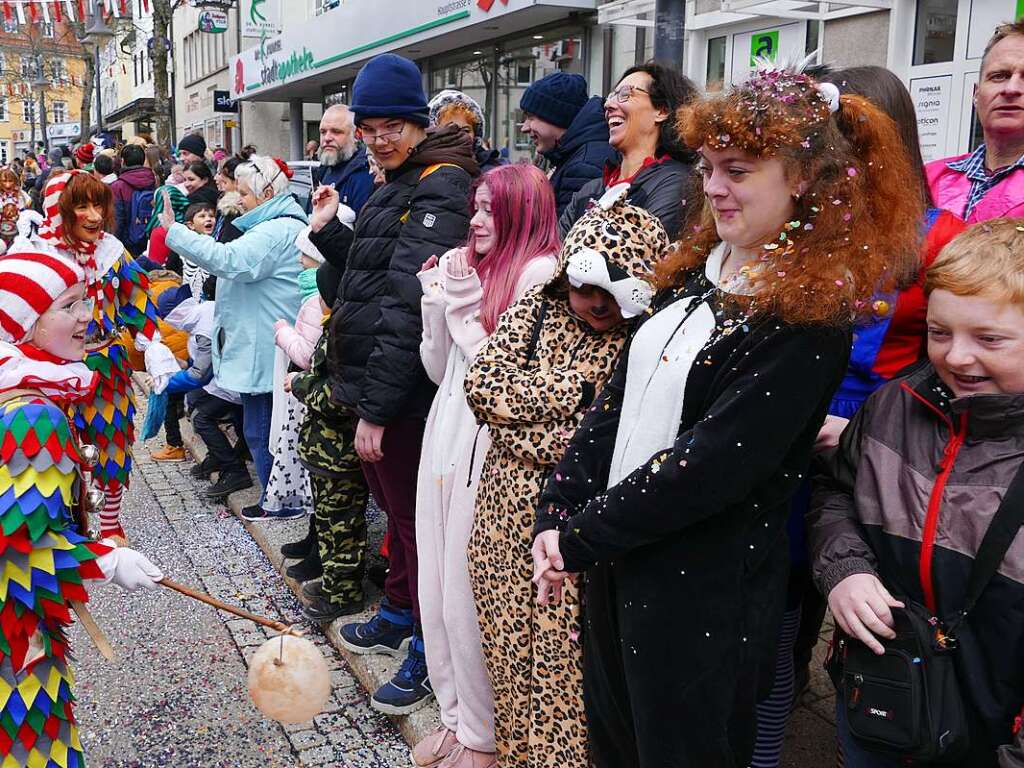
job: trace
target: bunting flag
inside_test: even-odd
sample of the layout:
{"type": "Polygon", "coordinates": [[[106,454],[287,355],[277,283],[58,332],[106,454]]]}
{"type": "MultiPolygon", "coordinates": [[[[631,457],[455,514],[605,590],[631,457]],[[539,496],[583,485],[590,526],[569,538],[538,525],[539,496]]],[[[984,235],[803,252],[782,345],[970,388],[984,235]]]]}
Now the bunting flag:
{"type": "Polygon", "coordinates": [[[10,4],[7,0],[4,0],[3,5],[3,13],[5,21],[9,23],[12,19],[12,12],[10,4]]]}

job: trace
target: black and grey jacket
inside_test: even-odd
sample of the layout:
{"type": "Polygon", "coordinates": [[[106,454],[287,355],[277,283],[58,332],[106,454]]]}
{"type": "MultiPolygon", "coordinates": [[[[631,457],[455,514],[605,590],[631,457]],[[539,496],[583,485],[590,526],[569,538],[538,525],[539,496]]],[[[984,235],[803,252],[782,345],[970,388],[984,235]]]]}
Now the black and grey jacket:
{"type": "MultiPolygon", "coordinates": [[[[632,181],[627,201],[652,213],[663,223],[670,240],[675,240],[678,236],[683,216],[684,201],[691,179],[692,165],[667,157],[660,162],[656,162],[641,169],[632,181]]],[[[591,201],[599,199],[607,188],[604,177],[598,177],[586,183],[572,198],[559,217],[559,230],[563,238],[586,210],[591,201]]],[[[617,161],[607,167],[606,173],[619,166],[617,161]]]]}
{"type": "Polygon", "coordinates": [[[400,168],[388,172],[386,183],[374,192],[359,213],[351,236],[336,219],[309,238],[327,260],[343,273],[329,323],[328,367],[333,380],[332,399],[355,410],[357,417],[384,426],[399,418],[426,416],[435,390],[422,367],[419,352],[422,330],[420,303],[423,292],[417,275],[426,259],[442,253],[466,240],[469,221],[469,199],[471,180],[478,172],[471,138],[451,126],[432,130],[400,168]]]}

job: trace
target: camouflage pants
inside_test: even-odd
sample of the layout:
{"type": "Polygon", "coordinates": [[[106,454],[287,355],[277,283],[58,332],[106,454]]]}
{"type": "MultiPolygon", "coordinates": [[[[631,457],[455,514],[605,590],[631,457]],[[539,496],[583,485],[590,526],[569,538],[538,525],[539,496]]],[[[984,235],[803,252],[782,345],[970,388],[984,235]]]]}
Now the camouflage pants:
{"type": "Polygon", "coordinates": [[[323,568],[322,590],[332,602],[339,603],[361,600],[363,595],[362,584],[367,533],[365,515],[368,493],[365,479],[356,460],[352,471],[333,477],[310,472],[310,480],[314,506],[314,521],[323,568]]]}

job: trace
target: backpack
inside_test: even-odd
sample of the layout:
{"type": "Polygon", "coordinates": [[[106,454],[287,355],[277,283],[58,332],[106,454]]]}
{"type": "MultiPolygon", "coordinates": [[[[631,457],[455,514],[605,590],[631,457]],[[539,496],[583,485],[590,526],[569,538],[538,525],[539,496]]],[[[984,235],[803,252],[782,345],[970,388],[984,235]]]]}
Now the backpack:
{"type": "Polygon", "coordinates": [[[131,249],[145,243],[147,236],[147,226],[153,214],[154,206],[154,190],[135,190],[132,194],[130,200],[130,206],[126,245],[131,249]]]}

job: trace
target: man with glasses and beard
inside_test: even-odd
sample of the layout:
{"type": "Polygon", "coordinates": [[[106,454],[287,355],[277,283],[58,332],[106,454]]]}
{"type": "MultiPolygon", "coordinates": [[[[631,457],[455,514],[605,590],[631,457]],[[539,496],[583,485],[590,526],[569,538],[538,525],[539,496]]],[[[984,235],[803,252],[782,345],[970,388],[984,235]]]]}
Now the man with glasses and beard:
{"type": "Polygon", "coordinates": [[[332,186],[339,194],[340,202],[358,213],[374,189],[373,178],[370,173],[366,147],[357,142],[352,113],[346,105],[333,105],[325,111],[320,123],[319,166],[313,173],[313,189],[320,184],[332,186]]]}

